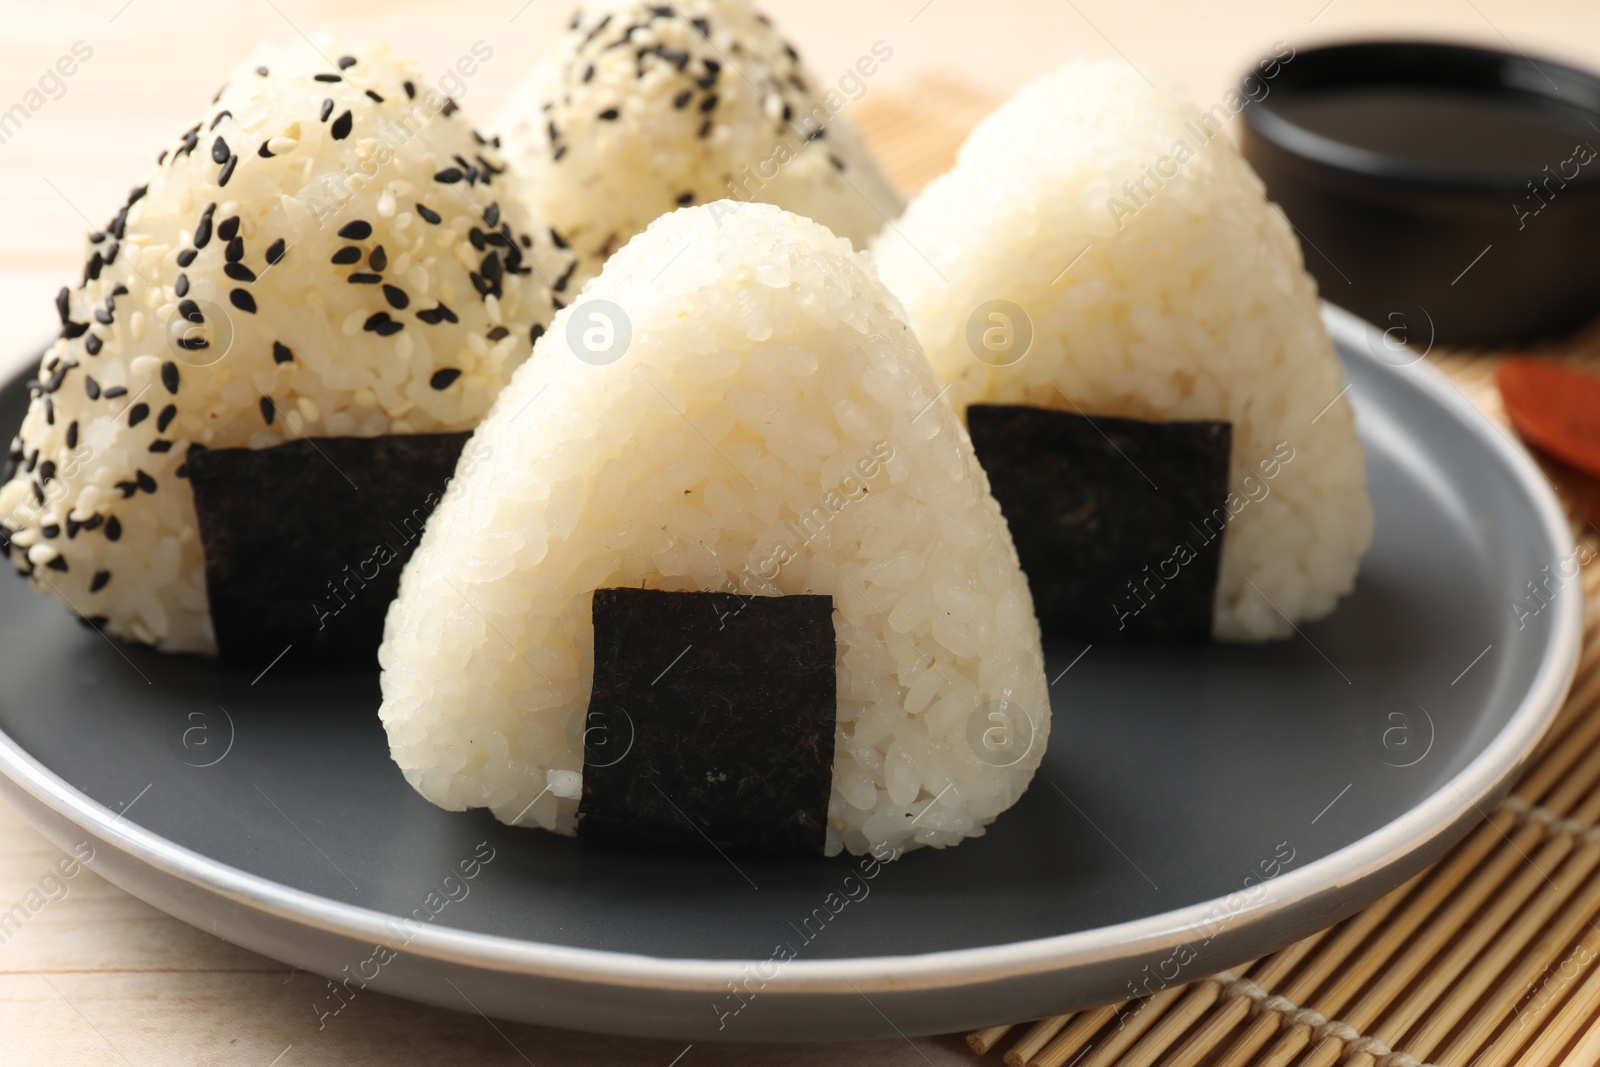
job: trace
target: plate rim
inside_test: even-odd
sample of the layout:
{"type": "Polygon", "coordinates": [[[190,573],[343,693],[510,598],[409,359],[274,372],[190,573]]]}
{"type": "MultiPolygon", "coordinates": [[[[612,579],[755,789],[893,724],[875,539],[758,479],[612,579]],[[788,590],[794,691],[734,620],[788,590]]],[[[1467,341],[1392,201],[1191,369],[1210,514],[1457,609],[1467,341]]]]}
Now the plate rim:
{"type": "MultiPolygon", "coordinates": [[[[1236,917],[1249,912],[1256,923],[1303,908],[1334,885],[1362,882],[1436,844],[1463,825],[1471,826],[1523,768],[1562,707],[1579,663],[1583,632],[1583,597],[1556,598],[1552,637],[1530,686],[1500,732],[1440,788],[1382,827],[1306,865],[1277,875],[1263,901],[1228,910],[1236,917]]],[[[771,998],[944,991],[1126,960],[1130,963],[1182,943],[1229,899],[1226,895],[1118,923],[1041,938],[926,953],[789,961],[761,990],[771,998]]],[[[380,944],[393,939],[395,917],[367,907],[335,901],[214,860],[127,820],[66,782],[0,729],[0,775],[35,804],[118,849],[133,861],[170,880],[305,929],[380,944]]],[[[404,951],[437,963],[511,973],[559,982],[687,994],[720,994],[743,977],[752,960],[667,957],[571,946],[431,925],[415,931],[404,951]]],[[[1568,518],[1531,456],[1465,397],[1439,370],[1421,359],[1403,368],[1383,364],[1391,373],[1412,375],[1411,384],[1448,412],[1495,456],[1528,494],[1555,560],[1576,550],[1568,518]]],[[[1323,302],[1321,315],[1331,337],[1366,360],[1383,363],[1367,344],[1377,330],[1351,313],[1323,302]]],[[[38,813],[19,803],[18,810],[36,827],[38,813]]]]}

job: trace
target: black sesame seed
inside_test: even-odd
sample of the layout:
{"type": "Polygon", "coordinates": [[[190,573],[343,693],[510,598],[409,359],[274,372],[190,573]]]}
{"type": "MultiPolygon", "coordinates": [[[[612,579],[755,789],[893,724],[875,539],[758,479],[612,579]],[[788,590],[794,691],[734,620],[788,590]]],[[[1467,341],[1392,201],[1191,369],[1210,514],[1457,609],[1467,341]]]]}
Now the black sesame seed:
{"type": "Polygon", "coordinates": [[[485,224],[491,228],[499,226],[501,215],[501,210],[498,202],[493,202],[485,211],[483,217],[485,224]]]}
{"type": "Polygon", "coordinates": [[[179,315],[186,321],[198,323],[205,321],[197,303],[192,300],[184,299],[178,306],[179,315]]]}
{"type": "Polygon", "coordinates": [[[53,461],[45,460],[39,466],[40,484],[47,484],[54,478],[56,471],[56,466],[53,461]]]}
{"type": "Polygon", "coordinates": [[[70,322],[70,301],[71,291],[66,287],[62,287],[58,292],[55,299],[55,304],[60,320],[64,325],[70,322]]]}
{"type": "Polygon", "coordinates": [[[334,140],[342,140],[348,137],[353,128],[353,115],[350,110],[346,110],[335,120],[330,128],[334,140]]]}
{"type": "MultiPolygon", "coordinates": [[[[216,208],[216,204],[211,204],[203,212],[199,223],[196,228],[193,244],[195,250],[203,249],[210,241],[213,230],[213,216],[216,208]]],[[[180,255],[180,265],[187,267],[188,263],[183,263],[180,255]]]]}
{"type": "Polygon", "coordinates": [[[546,330],[544,325],[535,323],[530,330],[530,343],[535,343],[545,334],[546,330]]]}
{"type": "Polygon", "coordinates": [[[225,260],[229,263],[237,263],[241,261],[244,255],[244,246],[242,238],[235,237],[228,241],[225,251],[225,260]]]}
{"type": "Polygon", "coordinates": [[[474,227],[469,230],[469,241],[477,251],[481,253],[486,251],[487,245],[485,235],[480,229],[474,227]]]}
{"type": "Polygon", "coordinates": [[[676,203],[681,206],[689,205],[694,202],[695,196],[692,190],[680,194],[676,199],[676,203]]]}
{"type": "Polygon", "coordinates": [[[76,448],[78,437],[78,423],[75,419],[68,427],[65,437],[68,448],[76,448]]]}
{"type": "Polygon", "coordinates": [[[266,424],[271,425],[274,421],[276,410],[274,402],[270,397],[262,396],[260,399],[260,410],[263,418],[266,424]]]}
{"type": "Polygon", "coordinates": [[[442,217],[422,203],[416,205],[418,214],[428,223],[436,225],[442,221],[442,217]]]}
{"type": "Polygon", "coordinates": [[[119,398],[127,394],[128,390],[123,386],[114,386],[103,389],[102,396],[107,399],[114,399],[119,398]]]}
{"type": "Polygon", "coordinates": [[[452,167],[441,170],[435,174],[434,180],[443,184],[454,184],[459,182],[463,179],[464,175],[460,169],[452,167]]]}
{"type": "Polygon", "coordinates": [[[216,233],[223,241],[231,241],[237,236],[240,226],[240,216],[231,216],[216,226],[216,233]]]}
{"type": "Polygon", "coordinates": [[[416,90],[414,84],[408,80],[403,82],[403,87],[406,94],[409,99],[414,99],[416,90]]]}
{"type": "Polygon", "coordinates": [[[118,517],[112,516],[105,521],[105,535],[107,539],[113,542],[119,540],[122,533],[122,527],[118,517]]]}
{"type": "Polygon", "coordinates": [[[836,156],[829,154],[828,160],[839,172],[843,172],[846,168],[844,162],[836,156]]]}
{"type": "Polygon", "coordinates": [[[562,145],[557,148],[552,155],[552,162],[558,162],[563,158],[567,151],[568,146],[562,145]]]}
{"type": "Polygon", "coordinates": [[[94,575],[91,582],[89,591],[94,594],[104,588],[111,578],[111,572],[108,570],[97,570],[94,575]]]}
{"type": "Polygon", "coordinates": [[[231,111],[224,109],[217,114],[208,128],[213,130],[226,118],[232,117],[231,111]]]}
{"type": "Polygon", "coordinates": [[[603,110],[599,112],[597,117],[603,121],[616,121],[620,116],[620,112],[618,108],[612,107],[603,110]]]}
{"type": "Polygon", "coordinates": [[[505,326],[496,326],[486,334],[487,341],[496,342],[508,336],[510,332],[505,326]]]}
{"type": "Polygon", "coordinates": [[[552,284],[552,291],[559,293],[565,291],[578,265],[575,259],[568,267],[564,273],[552,284]]]}
{"type": "MultiPolygon", "coordinates": [[[[703,37],[709,38],[710,30],[708,19],[700,18],[695,18],[690,20],[692,25],[700,34],[703,37]]],[[[762,21],[766,21],[764,16],[758,16],[762,21]]]]}
{"type": "Polygon", "coordinates": [[[338,231],[338,236],[345,239],[358,241],[368,238],[372,232],[371,224],[363,220],[357,220],[347,224],[338,231]]]}
{"type": "Polygon", "coordinates": [[[224,272],[230,279],[246,283],[253,283],[257,280],[257,276],[250,268],[239,262],[230,262],[225,265],[224,272]]]}
{"type": "Polygon", "coordinates": [[[214,162],[220,165],[227,163],[231,157],[231,152],[224,138],[220,136],[214,140],[211,153],[214,162]]]}
{"type": "Polygon", "coordinates": [[[697,132],[697,137],[702,139],[707,138],[712,128],[712,121],[708,118],[701,125],[697,132]]]}
{"type": "Polygon", "coordinates": [[[54,425],[55,419],[53,401],[50,397],[45,397],[45,409],[47,425],[54,425]]]}
{"type": "Polygon", "coordinates": [[[171,450],[173,443],[171,440],[158,439],[151,442],[148,450],[153,453],[165,453],[171,450]]]}
{"type": "Polygon", "coordinates": [[[233,155],[224,166],[218,177],[218,185],[222,187],[226,186],[234,173],[239,157],[233,155]]]}
{"type": "Polygon", "coordinates": [[[327,83],[333,83],[342,82],[342,76],[332,73],[320,73],[313,76],[315,81],[327,83]]]}
{"type": "Polygon", "coordinates": [[[333,111],[335,106],[334,101],[330,98],[326,98],[322,104],[320,114],[320,120],[326,123],[333,111]]]}
{"type": "Polygon", "coordinates": [[[257,310],[257,306],[252,295],[248,291],[236,288],[230,291],[230,301],[237,309],[254,314],[257,310]]]}
{"type": "Polygon", "coordinates": [[[182,297],[186,296],[189,291],[190,284],[186,274],[180,274],[174,284],[174,291],[175,295],[182,297]]]}
{"type": "Polygon", "coordinates": [[[83,335],[89,330],[89,323],[83,323],[69,322],[62,328],[61,335],[64,339],[72,340],[83,335]]]}
{"type": "Polygon", "coordinates": [[[55,524],[49,524],[41,527],[40,531],[43,536],[48,539],[52,539],[59,536],[61,531],[59,525],[55,524]]]}
{"type": "Polygon", "coordinates": [[[340,57],[337,64],[340,69],[344,70],[354,66],[357,62],[356,58],[352,56],[347,55],[340,57]]]}
{"type": "Polygon", "coordinates": [[[359,262],[362,257],[362,250],[356,246],[348,246],[341,249],[332,256],[331,262],[336,265],[351,265],[359,262]]]}
{"type": "Polygon", "coordinates": [[[382,276],[378,274],[365,272],[359,272],[349,275],[347,281],[351,284],[378,284],[382,282],[382,276]]]}
{"type": "Polygon", "coordinates": [[[135,426],[149,416],[150,410],[147,404],[141,402],[133,405],[129,410],[129,414],[128,418],[130,427],[135,426]]]}
{"type": "Polygon", "coordinates": [[[443,106],[440,112],[441,116],[448,118],[454,115],[459,109],[458,103],[452,98],[447,97],[443,106]]]}
{"type": "Polygon", "coordinates": [[[143,470],[136,470],[136,483],[138,488],[147,493],[155,493],[158,487],[154,478],[143,470]]]}
{"type": "Polygon", "coordinates": [[[273,358],[275,363],[279,364],[292,362],[294,358],[292,351],[280,342],[274,342],[273,347],[273,358]]]}
{"type": "Polygon", "coordinates": [[[159,432],[165,432],[178,413],[176,406],[168,403],[157,416],[157,427],[159,432]]]}
{"type": "Polygon", "coordinates": [[[36,501],[41,506],[45,504],[46,500],[43,490],[37,481],[30,483],[33,494],[36,501]]]}
{"type": "Polygon", "coordinates": [[[385,98],[373,90],[369,89],[364,92],[366,96],[375,102],[381,104],[385,102],[385,98]]]}
{"type": "Polygon", "coordinates": [[[114,315],[108,310],[104,308],[97,308],[94,313],[94,320],[103,325],[112,325],[114,321],[114,315]]]}
{"type": "Polygon", "coordinates": [[[584,73],[582,76],[582,81],[586,83],[590,81],[594,75],[595,71],[595,68],[593,64],[589,64],[586,68],[584,73]]]}
{"type": "Polygon", "coordinates": [[[104,260],[102,254],[96,250],[86,265],[84,275],[84,284],[97,279],[104,265],[104,260]]]}
{"type": "Polygon", "coordinates": [[[719,97],[714,93],[704,97],[698,109],[703,113],[708,113],[716,108],[719,97]]]}
{"type": "Polygon", "coordinates": [[[445,368],[434,372],[430,379],[430,385],[436,390],[444,390],[454,383],[461,375],[461,370],[453,368],[445,368]]]}
{"type": "Polygon", "coordinates": [[[368,261],[370,269],[376,272],[381,272],[386,269],[388,262],[386,253],[382,245],[378,245],[371,254],[368,261]]]}
{"type": "Polygon", "coordinates": [[[115,262],[120,246],[117,241],[112,241],[109,245],[105,257],[105,261],[108,266],[115,262]]]}
{"type": "Polygon", "coordinates": [[[66,558],[58,555],[51,559],[46,565],[48,568],[62,572],[66,572],[70,569],[66,558]]]}
{"type": "Polygon", "coordinates": [[[91,376],[86,376],[85,381],[85,387],[88,397],[91,401],[98,400],[101,394],[101,390],[98,382],[91,376]]]}
{"type": "Polygon", "coordinates": [[[192,248],[181,251],[176,258],[176,262],[180,268],[187,268],[193,263],[198,254],[197,250],[192,248]]]}
{"type": "Polygon", "coordinates": [[[269,69],[265,66],[259,66],[254,70],[260,77],[267,77],[269,74],[269,69]]]}
{"type": "Polygon", "coordinates": [[[263,142],[258,149],[258,156],[261,158],[273,158],[273,154],[270,150],[267,142],[263,142]]]}
{"type": "Polygon", "coordinates": [[[553,228],[549,228],[549,233],[555,246],[559,249],[564,250],[569,247],[568,242],[553,228]]]}
{"type": "Polygon", "coordinates": [[[162,363],[160,374],[162,383],[169,393],[174,395],[178,394],[180,383],[180,374],[178,366],[175,362],[169,360],[162,363]]]}
{"type": "Polygon", "coordinates": [[[265,258],[269,265],[275,265],[283,259],[286,253],[286,244],[284,240],[280,238],[272,243],[268,248],[265,254],[265,258]]]}
{"type": "Polygon", "coordinates": [[[401,289],[392,285],[384,285],[383,292],[390,306],[401,311],[409,306],[409,296],[401,289]]]}

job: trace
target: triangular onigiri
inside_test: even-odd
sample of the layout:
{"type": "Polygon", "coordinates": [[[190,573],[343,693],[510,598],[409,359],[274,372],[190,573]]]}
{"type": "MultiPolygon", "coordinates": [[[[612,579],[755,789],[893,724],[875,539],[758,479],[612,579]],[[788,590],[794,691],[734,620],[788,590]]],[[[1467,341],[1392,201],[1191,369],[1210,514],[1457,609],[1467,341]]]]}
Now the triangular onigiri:
{"type": "Polygon", "coordinates": [[[830,83],[805,68],[795,50],[748,0],[689,0],[670,6],[646,0],[586,0],[500,116],[508,155],[518,171],[526,202],[581,256],[576,274],[563,289],[575,294],[609,256],[658,216],[682,206],[727,198],[772,203],[820,222],[860,247],[904,206],[843,108],[862,93],[894,48],[880,40],[830,83]]]}
{"type": "Polygon", "coordinates": [[[843,238],[776,207],[722,202],[665,215],[614,257],[578,303],[564,311],[468,445],[480,460],[452,482],[402,580],[381,652],[384,719],[394,758],[417,790],[445,808],[489,807],[500,820],[573,834],[583,787],[584,723],[595,672],[591,597],[600,588],[832,595],[837,643],[837,731],[827,849],[884,854],[971,837],[1022,794],[1043,753],[1050,717],[1037,622],[1009,535],[962,429],[891,299],[843,238]],[[1005,757],[975,749],[996,725],[1028,735],[1005,757]],[[1003,723],[994,708],[1022,710],[1003,723]]]}
{"type": "Polygon", "coordinates": [[[1221,128],[1231,113],[1223,104],[1202,115],[1177,89],[1156,86],[1128,63],[1071,64],[1034,82],[979,125],[962,148],[955,168],[931,183],[873,248],[885,283],[901,300],[953,407],[964,415],[971,403],[1021,405],[1141,420],[1221,420],[1233,425],[1226,526],[1214,602],[1213,634],[1222,639],[1247,641],[1288,636],[1295,622],[1326,616],[1350,589],[1374,528],[1363,459],[1345,383],[1292,229],[1221,128]],[[986,338],[1019,346],[1012,352],[988,351],[986,338]]]}

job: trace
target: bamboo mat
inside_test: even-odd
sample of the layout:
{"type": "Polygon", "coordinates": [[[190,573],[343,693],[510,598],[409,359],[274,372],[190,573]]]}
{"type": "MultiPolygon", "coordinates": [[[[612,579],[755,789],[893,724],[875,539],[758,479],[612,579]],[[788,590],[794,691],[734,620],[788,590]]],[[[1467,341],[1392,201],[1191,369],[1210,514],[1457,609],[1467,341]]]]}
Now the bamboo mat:
{"type": "MultiPolygon", "coordinates": [[[[1239,968],[1147,998],[971,1033],[966,1040],[979,1062],[1025,1067],[1414,1067],[1426,1063],[1450,1067],[1600,1063],[1600,563],[1585,568],[1586,634],[1578,678],[1563,711],[1514,794],[1445,858],[1365,910],[1328,930],[1239,968]]],[[[957,146],[995,101],[948,80],[926,80],[900,96],[866,99],[857,113],[868,140],[905,191],[913,192],[952,164],[957,146]]],[[[1432,351],[1427,357],[1503,428],[1507,426],[1494,383],[1497,353],[1432,351]]],[[[1600,486],[1554,463],[1540,461],[1573,517],[1575,534],[1600,549],[1600,486]]],[[[1537,353],[1600,367],[1600,326],[1537,353]]]]}

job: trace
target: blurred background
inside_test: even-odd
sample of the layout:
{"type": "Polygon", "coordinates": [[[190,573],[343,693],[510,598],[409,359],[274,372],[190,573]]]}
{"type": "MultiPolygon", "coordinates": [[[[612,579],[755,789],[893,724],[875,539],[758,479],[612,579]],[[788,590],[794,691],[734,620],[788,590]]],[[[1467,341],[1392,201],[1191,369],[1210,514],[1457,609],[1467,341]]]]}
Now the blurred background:
{"type": "MultiPolygon", "coordinates": [[[[0,3],[0,309],[12,343],[0,352],[8,372],[54,333],[53,293],[80,273],[86,229],[103,224],[152,164],[157,151],[194,121],[231,68],[262,39],[292,40],[325,31],[353,35],[378,32],[440,76],[478,40],[494,53],[464,85],[460,101],[477,127],[490,131],[502,100],[573,9],[568,0],[467,0],[446,6],[412,0],[246,0],[210,4],[187,0],[14,0],[0,3]],[[57,60],[75,52],[83,59],[69,78],[51,76],[57,60]]],[[[1364,36],[1418,36],[1486,44],[1600,68],[1600,5],[1569,0],[1214,0],[1201,4],[1167,0],[767,0],[765,7],[821,79],[832,80],[881,39],[894,53],[852,107],[900,183],[912,188],[948,166],[948,153],[977,119],[1017,86],[1069,58],[1125,58],[1181,84],[1202,107],[1218,101],[1247,67],[1281,41],[1294,48],[1364,36]],[[941,136],[896,144],[907,112],[941,127],[941,136]]]]}

